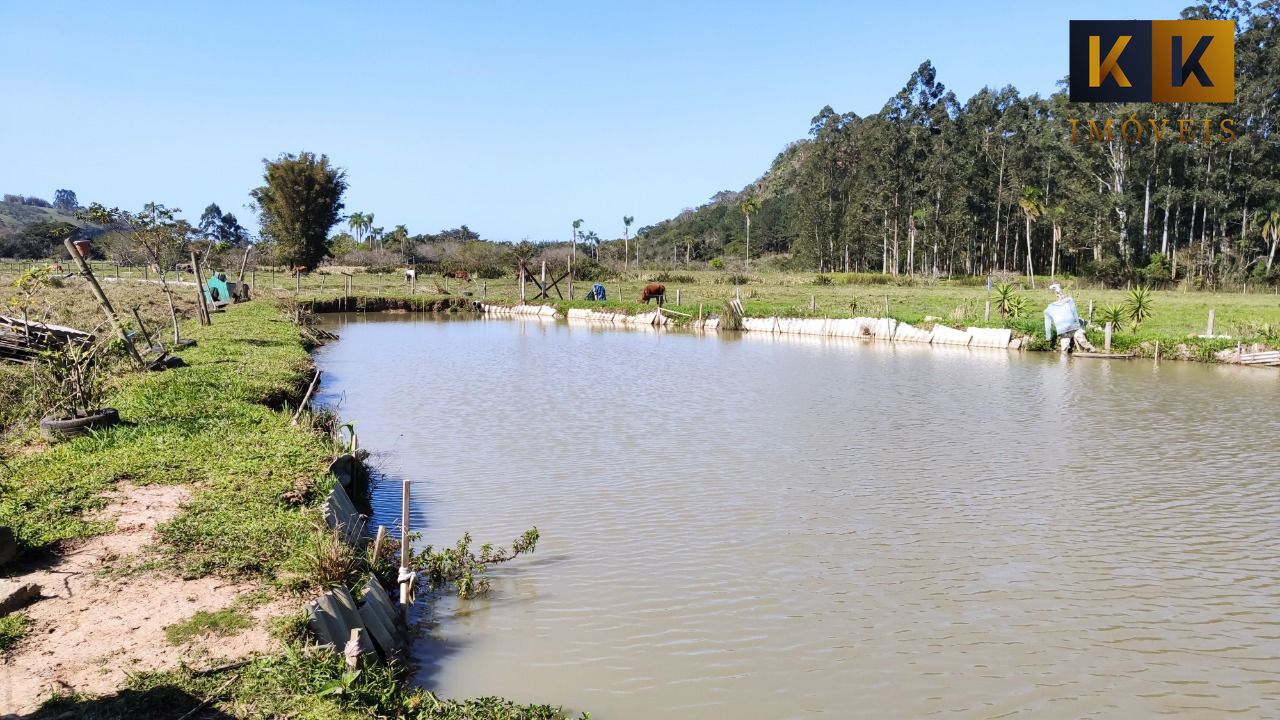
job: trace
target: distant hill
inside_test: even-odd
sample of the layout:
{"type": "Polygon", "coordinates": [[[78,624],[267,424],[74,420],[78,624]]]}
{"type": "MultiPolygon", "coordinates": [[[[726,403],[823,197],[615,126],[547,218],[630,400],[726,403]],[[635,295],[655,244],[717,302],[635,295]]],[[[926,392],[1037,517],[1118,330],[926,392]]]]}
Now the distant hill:
{"type": "Polygon", "coordinates": [[[11,202],[0,202],[0,237],[19,234],[29,226],[40,223],[64,222],[80,227],[86,226],[85,222],[76,218],[74,212],[66,211],[50,207],[42,207],[11,202]]]}
{"type": "Polygon", "coordinates": [[[74,212],[55,208],[9,201],[0,203],[0,258],[39,259],[63,255],[62,239],[66,237],[71,228],[90,228],[95,232],[102,232],[99,228],[76,217],[74,212]]]}

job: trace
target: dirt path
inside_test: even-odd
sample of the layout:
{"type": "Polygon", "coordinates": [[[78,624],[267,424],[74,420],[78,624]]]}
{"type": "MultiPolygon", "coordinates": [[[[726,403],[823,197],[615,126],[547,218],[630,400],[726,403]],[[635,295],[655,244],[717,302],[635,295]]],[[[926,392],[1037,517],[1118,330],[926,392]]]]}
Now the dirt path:
{"type": "Polygon", "coordinates": [[[155,540],[155,525],[175,516],[190,493],[184,486],[122,487],[110,497],[101,517],[116,519],[116,531],[89,540],[59,558],[55,564],[13,579],[41,585],[43,598],[25,610],[31,622],[31,631],[0,663],[0,714],[30,712],[53,693],[112,693],[126,681],[126,672],[175,667],[181,659],[198,668],[214,664],[215,659],[232,659],[273,647],[265,628],[265,618],[284,612],[281,604],[269,603],[253,608],[254,627],[231,637],[203,637],[175,647],[165,640],[164,627],[191,617],[195,612],[223,609],[254,588],[214,577],[188,581],[167,573],[139,572],[124,578],[104,577],[99,571],[106,567],[122,565],[155,540]]]}

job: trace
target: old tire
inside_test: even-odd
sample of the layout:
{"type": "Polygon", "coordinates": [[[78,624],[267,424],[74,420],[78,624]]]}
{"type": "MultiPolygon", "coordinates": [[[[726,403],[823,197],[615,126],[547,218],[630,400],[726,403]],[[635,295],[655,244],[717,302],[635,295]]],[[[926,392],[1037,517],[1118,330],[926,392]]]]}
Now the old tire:
{"type": "Polygon", "coordinates": [[[66,439],[83,435],[91,430],[110,427],[119,423],[120,419],[117,409],[112,408],[104,408],[85,416],[69,418],[46,417],[41,419],[39,425],[40,433],[45,439],[52,440],[66,439]]]}

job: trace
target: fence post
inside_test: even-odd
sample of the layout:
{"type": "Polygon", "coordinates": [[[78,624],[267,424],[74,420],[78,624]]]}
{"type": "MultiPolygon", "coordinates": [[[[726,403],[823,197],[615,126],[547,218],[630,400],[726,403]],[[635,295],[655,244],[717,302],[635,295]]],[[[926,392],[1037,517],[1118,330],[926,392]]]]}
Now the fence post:
{"type": "Polygon", "coordinates": [[[809,307],[810,312],[816,312],[816,295],[811,294],[810,300],[809,307]]]}
{"type": "Polygon", "coordinates": [[[1104,329],[1104,350],[1110,353],[1113,328],[1112,322],[1106,322],[1104,329]]]}
{"type": "Polygon", "coordinates": [[[988,299],[985,304],[984,318],[984,322],[989,322],[990,318],[991,304],[988,299]]]}
{"type": "Polygon", "coordinates": [[[678,287],[676,290],[676,303],[678,307],[681,303],[681,291],[678,287]]]}
{"type": "Polygon", "coordinates": [[[1208,318],[1206,336],[1212,337],[1214,333],[1215,315],[1215,309],[1210,309],[1208,314],[1208,318]]]}

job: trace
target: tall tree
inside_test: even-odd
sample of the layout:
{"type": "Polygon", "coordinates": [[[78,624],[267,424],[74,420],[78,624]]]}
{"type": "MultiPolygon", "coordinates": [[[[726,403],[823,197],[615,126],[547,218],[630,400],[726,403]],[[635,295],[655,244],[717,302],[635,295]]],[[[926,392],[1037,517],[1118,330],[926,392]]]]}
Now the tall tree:
{"type": "Polygon", "coordinates": [[[280,257],[287,262],[311,269],[330,254],[328,236],[331,229],[340,219],[343,207],[342,196],[347,187],[344,171],[331,165],[328,156],[303,151],[297,155],[284,153],[276,161],[264,160],[264,185],[252,190],[251,194],[258,208],[262,236],[275,242],[280,257]]]}
{"type": "Polygon", "coordinates": [[[365,222],[365,215],[361,212],[353,212],[348,217],[348,227],[351,232],[356,244],[360,243],[366,227],[365,222]]]}
{"type": "Polygon", "coordinates": [[[572,237],[571,260],[571,265],[573,260],[576,260],[576,249],[578,233],[578,230],[583,223],[582,219],[573,220],[572,227],[572,237]]]}
{"type": "Polygon", "coordinates": [[[1019,206],[1024,212],[1026,223],[1027,273],[1031,286],[1035,288],[1035,283],[1032,259],[1031,224],[1044,213],[1045,207],[1043,193],[1038,187],[1025,187],[1018,202],[1019,206]]]}
{"type": "Polygon", "coordinates": [[[749,196],[740,203],[740,209],[745,218],[746,228],[746,238],[745,242],[744,265],[746,268],[750,268],[750,238],[751,216],[757,212],[761,206],[758,198],[754,196],[749,196]]]}
{"type": "Polygon", "coordinates": [[[624,274],[627,270],[629,261],[629,229],[634,220],[634,216],[623,216],[624,230],[624,274]]]}
{"type": "Polygon", "coordinates": [[[77,198],[76,193],[68,189],[57,189],[54,196],[53,207],[66,211],[74,211],[80,208],[77,198]]]}
{"type": "Polygon", "coordinates": [[[206,240],[215,241],[220,240],[223,234],[222,225],[223,213],[220,207],[216,203],[212,203],[205,208],[201,216],[198,227],[206,240]]]}

